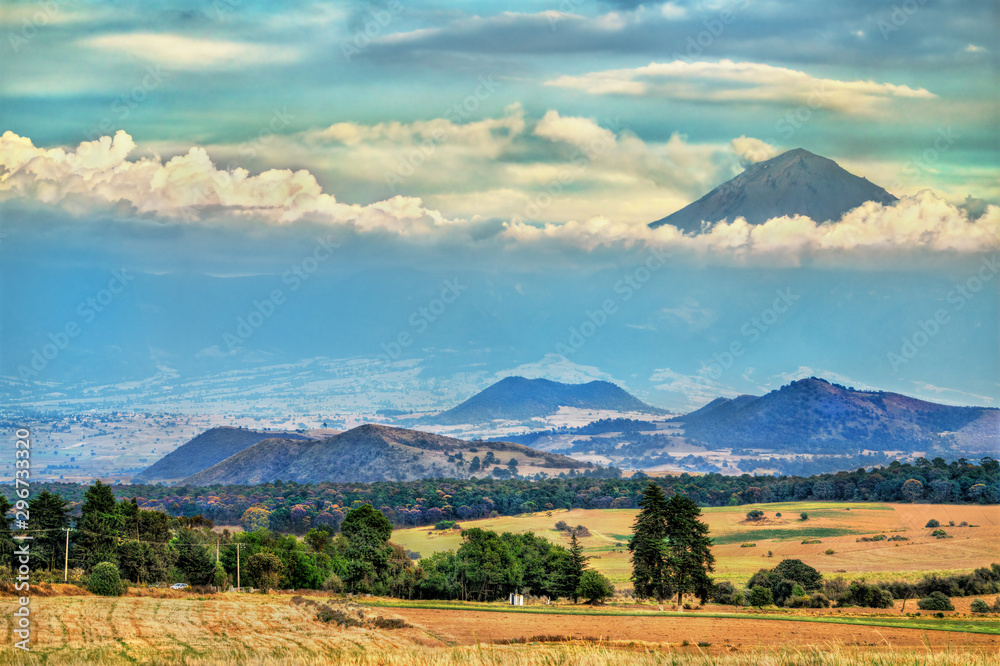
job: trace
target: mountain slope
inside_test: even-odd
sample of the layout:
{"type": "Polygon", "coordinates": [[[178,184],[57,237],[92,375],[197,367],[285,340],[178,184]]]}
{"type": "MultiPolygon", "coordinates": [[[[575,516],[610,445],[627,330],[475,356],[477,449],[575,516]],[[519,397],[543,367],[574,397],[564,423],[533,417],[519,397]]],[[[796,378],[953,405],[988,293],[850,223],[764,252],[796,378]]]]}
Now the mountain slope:
{"type": "Polygon", "coordinates": [[[839,452],[860,447],[875,450],[923,451],[936,447],[951,448],[960,447],[964,453],[995,452],[1000,446],[1000,410],[980,407],[957,407],[928,402],[899,394],[879,391],[856,391],[815,377],[797,381],[760,397],[742,396],[731,400],[719,398],[702,409],[672,420],[682,426],[686,438],[716,446],[809,452],[839,452]]]}
{"type": "Polygon", "coordinates": [[[800,148],[752,165],[743,172],[682,209],[649,225],[654,228],[664,225],[672,225],[685,232],[699,232],[703,222],[713,223],[726,219],[731,222],[738,217],[743,217],[751,224],[760,224],[772,218],[784,216],[805,215],[818,222],[839,220],[845,213],[868,201],[890,204],[897,201],[896,197],[866,179],[849,173],[833,161],[800,148]]]}
{"type": "Polygon", "coordinates": [[[326,481],[371,483],[381,481],[400,481],[439,477],[466,478],[473,476],[507,476],[511,457],[517,460],[517,473],[521,475],[543,474],[547,475],[600,469],[593,465],[560,455],[537,451],[518,444],[498,442],[471,442],[424,432],[371,424],[367,424],[323,440],[297,441],[267,438],[186,479],[183,483],[194,485],[232,484],[237,485],[269,482],[279,479],[301,483],[317,483],[326,481]],[[494,467],[501,467],[500,473],[494,473],[494,467]],[[496,460],[487,465],[486,459],[496,460]]]}
{"type": "Polygon", "coordinates": [[[265,432],[225,426],[221,426],[205,431],[165,456],[133,478],[133,483],[155,483],[159,481],[174,481],[185,478],[217,463],[263,440],[276,437],[299,440],[308,439],[295,433],[285,433],[265,432]]]}
{"type": "Polygon", "coordinates": [[[451,409],[429,418],[424,422],[443,425],[486,423],[495,420],[510,420],[517,421],[554,414],[561,407],[661,414],[666,412],[644,403],[614,384],[602,381],[594,381],[584,384],[566,384],[543,379],[530,379],[515,376],[505,378],[451,409]]]}

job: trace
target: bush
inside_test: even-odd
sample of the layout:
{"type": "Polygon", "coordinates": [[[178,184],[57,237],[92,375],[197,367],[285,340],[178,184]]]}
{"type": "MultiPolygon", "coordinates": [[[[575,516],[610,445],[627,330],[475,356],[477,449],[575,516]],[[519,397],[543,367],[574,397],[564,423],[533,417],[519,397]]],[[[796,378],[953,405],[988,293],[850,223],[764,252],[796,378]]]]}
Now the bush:
{"type": "Polygon", "coordinates": [[[756,547],[756,543],[750,542],[743,542],[740,547],[743,548],[749,548],[756,547]]]}
{"type": "Polygon", "coordinates": [[[783,515],[780,512],[776,512],[775,516],[779,518],[783,515]]]}
{"type": "Polygon", "coordinates": [[[831,606],[831,602],[827,596],[822,593],[816,592],[809,596],[809,607],[814,608],[828,608],[831,606]]]}
{"type": "Polygon", "coordinates": [[[748,602],[751,606],[758,608],[773,604],[773,596],[770,588],[759,586],[755,586],[750,591],[748,602]]]}
{"type": "Polygon", "coordinates": [[[754,509],[756,510],[752,510],[746,514],[746,520],[751,521],[756,521],[762,519],[764,516],[764,512],[760,510],[754,509]]]}
{"type": "Polygon", "coordinates": [[[589,600],[591,604],[601,602],[606,598],[612,596],[614,592],[613,586],[607,577],[592,569],[586,569],[582,575],[577,590],[577,594],[581,597],[589,600]]]}
{"type": "Polygon", "coordinates": [[[435,524],[434,529],[437,530],[446,530],[451,529],[454,525],[456,521],[450,520],[441,520],[435,524]]]}
{"type": "Polygon", "coordinates": [[[971,602],[970,608],[971,612],[976,613],[988,613],[990,609],[989,605],[985,601],[981,599],[976,599],[971,602]]]}
{"type": "Polygon", "coordinates": [[[329,591],[335,593],[341,593],[344,588],[344,584],[341,578],[336,574],[331,574],[322,584],[322,590],[329,591]]]}
{"type": "Polygon", "coordinates": [[[856,606],[874,608],[891,608],[894,604],[892,593],[874,584],[868,584],[863,581],[853,581],[838,602],[838,606],[856,606]]]}
{"type": "Polygon", "coordinates": [[[103,596],[120,596],[125,593],[126,587],[120,576],[118,568],[114,563],[108,562],[102,562],[95,566],[90,575],[87,585],[87,589],[92,593],[103,596]]]}
{"type": "Polygon", "coordinates": [[[804,545],[809,544],[818,544],[822,543],[821,540],[817,539],[806,539],[800,542],[804,545]]]}
{"type": "Polygon", "coordinates": [[[824,551],[826,555],[831,555],[835,553],[834,549],[830,548],[829,548],[824,551]]]}
{"type": "Polygon", "coordinates": [[[741,605],[743,599],[741,594],[737,589],[734,584],[728,581],[723,581],[715,585],[711,597],[713,602],[722,605],[741,605]]]}
{"type": "Polygon", "coordinates": [[[931,519],[926,523],[925,528],[933,528],[940,527],[940,524],[938,520],[934,519],[931,519]]]}
{"type": "Polygon", "coordinates": [[[955,610],[953,605],[948,597],[943,592],[935,591],[928,596],[918,601],[918,606],[921,610],[942,611],[946,610],[951,611],[955,610]]]}
{"type": "Polygon", "coordinates": [[[935,529],[931,534],[931,536],[938,537],[947,536],[947,534],[945,530],[941,529],[935,529]]]}
{"type": "Polygon", "coordinates": [[[215,564],[215,569],[213,575],[213,585],[220,590],[226,586],[228,580],[228,576],[224,567],[221,562],[217,561],[215,564]]]}
{"type": "Polygon", "coordinates": [[[806,512],[802,512],[801,514],[800,512],[800,518],[803,522],[804,521],[808,520],[808,515],[806,512]]]}
{"type": "Polygon", "coordinates": [[[893,535],[886,540],[889,541],[906,541],[910,540],[906,537],[901,535],[893,535]]]}

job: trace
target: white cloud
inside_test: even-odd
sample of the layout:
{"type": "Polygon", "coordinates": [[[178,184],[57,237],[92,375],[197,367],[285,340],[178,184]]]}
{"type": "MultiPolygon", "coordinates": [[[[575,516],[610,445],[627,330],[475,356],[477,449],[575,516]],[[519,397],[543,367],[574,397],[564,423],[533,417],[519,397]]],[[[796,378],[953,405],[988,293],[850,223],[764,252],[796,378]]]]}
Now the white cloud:
{"type": "Polygon", "coordinates": [[[600,127],[594,120],[586,118],[562,116],[555,110],[549,110],[534,128],[534,135],[554,141],[562,141],[580,147],[587,147],[596,142],[610,145],[615,143],[616,139],[614,133],[607,129],[600,127]]]}
{"type": "Polygon", "coordinates": [[[124,54],[175,70],[237,69],[245,67],[296,62],[299,58],[298,50],[290,47],[281,47],[213,39],[201,39],[166,33],[120,33],[94,36],[78,41],[82,46],[98,50],[124,54]]]}
{"type": "Polygon", "coordinates": [[[766,160],[776,156],[781,153],[780,149],[764,141],[751,137],[741,136],[732,140],[733,151],[741,158],[741,162],[747,165],[766,160]]]}
{"type": "Polygon", "coordinates": [[[497,373],[491,381],[495,382],[509,376],[519,376],[531,379],[540,378],[566,383],[584,383],[597,380],[614,382],[612,376],[602,371],[598,367],[578,364],[559,354],[549,353],[537,362],[520,365],[510,370],[497,373]]]}
{"type": "Polygon", "coordinates": [[[775,103],[833,109],[846,113],[870,113],[888,101],[895,99],[932,99],[936,96],[925,89],[871,81],[845,81],[815,77],[802,71],[759,63],[722,60],[716,63],[677,61],[669,63],[652,63],[644,67],[593,72],[579,76],[564,76],[548,81],[547,85],[580,90],[593,95],[606,95],[610,94],[657,97],[682,101],[728,103],[775,103]]]}
{"type": "Polygon", "coordinates": [[[702,375],[688,375],[675,371],[670,368],[662,368],[654,370],[649,379],[655,386],[657,390],[680,395],[686,398],[685,409],[690,410],[696,409],[719,397],[737,397],[740,393],[730,388],[713,381],[702,375]]]}

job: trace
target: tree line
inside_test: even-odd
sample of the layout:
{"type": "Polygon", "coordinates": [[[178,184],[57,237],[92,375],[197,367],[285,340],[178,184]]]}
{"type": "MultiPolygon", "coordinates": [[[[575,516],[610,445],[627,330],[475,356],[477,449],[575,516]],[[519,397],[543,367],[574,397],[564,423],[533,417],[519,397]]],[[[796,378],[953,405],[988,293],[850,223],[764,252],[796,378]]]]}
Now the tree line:
{"type": "MultiPolygon", "coordinates": [[[[191,487],[136,485],[113,486],[113,493],[120,498],[136,498],[138,508],[163,512],[175,517],[200,515],[224,525],[241,524],[246,530],[266,527],[274,531],[304,534],[314,527],[336,532],[349,509],[368,503],[379,509],[395,527],[432,525],[442,520],[468,520],[557,509],[637,508],[649,479],[639,472],[629,479],[560,478],[535,481],[520,479],[428,479],[406,482],[301,484],[278,481],[260,485],[191,487]]],[[[653,480],[667,495],[684,494],[702,507],[797,501],[851,501],[961,503],[1000,504],[1000,462],[986,456],[977,463],[963,459],[948,463],[941,458],[904,463],[895,461],[885,466],[804,477],[705,474],[701,476],[683,475],[653,480]]],[[[66,498],[73,514],[80,510],[85,488],[76,484],[35,485],[66,498]]],[[[7,498],[13,498],[13,487],[5,487],[7,498]]]]}

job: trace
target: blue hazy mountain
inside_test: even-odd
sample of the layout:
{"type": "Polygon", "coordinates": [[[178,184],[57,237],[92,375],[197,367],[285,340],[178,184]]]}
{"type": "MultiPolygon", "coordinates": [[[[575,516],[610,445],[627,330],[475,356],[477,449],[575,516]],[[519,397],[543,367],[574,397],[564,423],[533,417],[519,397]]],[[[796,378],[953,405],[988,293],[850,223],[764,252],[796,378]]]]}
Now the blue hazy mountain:
{"type": "Polygon", "coordinates": [[[583,384],[569,384],[543,379],[531,379],[516,376],[504,378],[453,408],[425,420],[425,422],[442,425],[487,423],[494,420],[507,420],[518,421],[555,414],[561,407],[656,414],[665,414],[664,410],[646,404],[614,384],[604,381],[593,381],[583,384]]]}
{"type": "Polygon", "coordinates": [[[870,200],[889,205],[898,198],[864,178],[849,173],[832,160],[814,154],[801,147],[764,161],[753,164],[738,176],[722,184],[695,202],[649,225],[654,228],[664,225],[672,225],[685,232],[699,232],[703,222],[714,223],[725,219],[730,222],[742,216],[751,224],[760,224],[770,219],[784,216],[805,215],[817,222],[836,221],[849,211],[870,200]]]}

